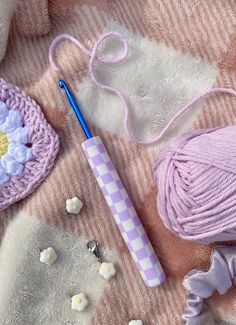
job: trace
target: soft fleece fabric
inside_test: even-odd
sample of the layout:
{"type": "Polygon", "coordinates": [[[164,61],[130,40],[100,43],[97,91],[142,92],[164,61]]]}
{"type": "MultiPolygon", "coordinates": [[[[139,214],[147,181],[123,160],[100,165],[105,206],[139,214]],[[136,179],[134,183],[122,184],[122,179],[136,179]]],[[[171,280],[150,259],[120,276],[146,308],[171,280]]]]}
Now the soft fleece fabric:
{"type": "MultiPolygon", "coordinates": [[[[54,73],[48,63],[48,48],[54,37],[61,33],[72,34],[90,48],[102,33],[112,28],[129,35],[132,45],[129,60],[122,66],[107,68],[98,66],[98,71],[108,84],[113,82],[127,94],[134,113],[132,127],[139,136],[148,136],[148,131],[152,132],[160,130],[175,110],[195,95],[213,86],[226,85],[236,88],[235,26],[236,18],[234,1],[210,0],[189,1],[133,0],[116,0],[104,1],[96,0],[40,1],[21,1],[12,18],[7,50],[0,66],[0,77],[19,86],[35,99],[41,106],[47,119],[58,132],[61,139],[61,149],[54,168],[44,183],[27,199],[1,213],[0,232],[2,238],[10,222],[22,207],[32,220],[40,219],[56,228],[61,228],[84,238],[96,238],[107,250],[117,251],[118,257],[117,267],[119,275],[116,280],[108,283],[103,289],[89,322],[94,325],[127,324],[132,319],[142,319],[145,324],[161,325],[180,324],[180,316],[187,296],[181,282],[184,275],[194,268],[204,268],[209,266],[209,258],[212,246],[198,245],[178,239],[167,231],[158,217],[156,205],[156,189],[153,181],[152,166],[158,146],[148,148],[131,143],[124,134],[122,123],[123,111],[120,102],[109,94],[97,90],[87,75],[87,58],[69,42],[62,43],[57,51],[59,63],[68,82],[75,92],[94,132],[102,137],[135,205],[169,279],[163,286],[153,289],[146,289],[123,242],[85,159],[80,145],[84,136],[68,106],[66,101],[56,84],[60,76],[54,73]],[[76,195],[83,201],[84,207],[79,216],[70,218],[65,212],[65,200],[76,195]],[[157,61],[148,61],[148,48],[157,61]],[[139,55],[138,63],[135,70],[135,55],[139,55]],[[114,116],[107,121],[108,112],[114,116]],[[98,114],[95,120],[91,112],[98,114]],[[114,123],[114,128],[110,128],[110,122],[114,123]]],[[[191,127],[191,120],[194,128],[205,128],[236,123],[235,99],[223,96],[211,98],[196,115],[196,110],[186,125],[178,124],[172,135],[182,132],[191,127]]],[[[235,288],[223,296],[216,295],[207,301],[216,319],[236,323],[235,288]]],[[[5,32],[0,35],[6,45],[9,18],[7,18],[5,32]]],[[[10,324],[14,324],[14,304],[8,315],[10,324]]],[[[22,309],[18,322],[22,324],[26,316],[22,309]]],[[[5,295],[0,292],[0,302],[6,301],[5,295]]],[[[16,278],[22,279],[22,273],[15,273],[16,278]]],[[[47,309],[42,309],[38,315],[44,314],[47,309]]],[[[58,324],[56,317],[51,324],[58,324]]],[[[12,17],[11,9],[7,17],[12,17]]],[[[16,298],[19,291],[15,290],[16,298]]]]}

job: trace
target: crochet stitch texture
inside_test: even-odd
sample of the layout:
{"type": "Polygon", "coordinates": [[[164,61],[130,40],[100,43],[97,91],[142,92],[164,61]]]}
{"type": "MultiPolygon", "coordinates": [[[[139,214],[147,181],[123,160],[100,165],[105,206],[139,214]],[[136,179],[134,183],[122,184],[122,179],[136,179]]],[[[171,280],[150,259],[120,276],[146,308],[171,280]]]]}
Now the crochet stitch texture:
{"type": "Polygon", "coordinates": [[[43,114],[40,108],[33,99],[32,99],[17,87],[8,83],[0,78],[0,104],[6,108],[0,110],[8,115],[3,120],[0,138],[0,203],[0,210],[7,208],[10,205],[24,198],[35,190],[50,172],[59,149],[59,137],[45,119],[43,114]]]}

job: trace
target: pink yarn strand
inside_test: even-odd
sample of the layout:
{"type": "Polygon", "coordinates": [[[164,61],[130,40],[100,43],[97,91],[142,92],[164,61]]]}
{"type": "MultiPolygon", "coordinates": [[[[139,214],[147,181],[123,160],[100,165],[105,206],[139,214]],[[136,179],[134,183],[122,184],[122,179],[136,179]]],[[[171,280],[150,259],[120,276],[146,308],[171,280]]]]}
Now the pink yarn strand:
{"type": "MultiPolygon", "coordinates": [[[[160,216],[168,229],[181,238],[207,244],[216,241],[232,240],[236,238],[236,164],[236,125],[213,129],[198,130],[184,134],[173,140],[164,148],[160,151],[154,165],[155,178],[158,189],[157,205],[160,216]]],[[[72,37],[64,34],[57,37],[53,42],[49,51],[49,60],[54,70],[60,70],[53,60],[53,53],[58,43],[64,40],[69,40],[76,44],[89,58],[89,72],[94,83],[100,88],[111,92],[120,98],[125,110],[124,127],[125,131],[134,142],[141,144],[151,144],[160,140],[177,120],[191,108],[193,104],[200,102],[204,97],[217,93],[225,93],[236,97],[236,90],[229,88],[214,88],[198,96],[181,108],[170,120],[159,134],[149,141],[143,141],[135,138],[132,134],[129,127],[129,109],[126,98],[120,90],[105,84],[98,80],[94,71],[94,64],[96,60],[107,64],[115,64],[124,61],[128,54],[128,45],[126,39],[119,34],[112,32],[104,35],[97,41],[91,51],[85,47],[78,41],[72,37]],[[124,50],[118,58],[112,60],[108,60],[98,55],[100,45],[110,37],[116,37],[122,42],[124,50]]]]}
{"type": "Polygon", "coordinates": [[[231,88],[214,88],[198,96],[188,103],[177,112],[170,120],[160,133],[152,139],[146,141],[138,139],[133,135],[130,129],[129,124],[129,117],[130,113],[126,98],[123,93],[119,90],[113,87],[104,84],[98,80],[94,71],[94,63],[96,60],[105,64],[115,64],[123,62],[127,58],[128,52],[128,43],[126,39],[120,34],[116,32],[110,32],[101,36],[95,44],[91,51],[85,47],[82,43],[70,35],[64,34],[57,36],[53,41],[49,49],[49,61],[52,67],[55,71],[59,71],[59,67],[54,61],[53,56],[56,46],[61,42],[65,40],[69,40],[79,47],[86,55],[90,57],[89,64],[89,70],[91,77],[93,81],[99,88],[104,89],[115,94],[115,95],[119,97],[123,105],[125,111],[124,124],[124,128],[130,139],[136,143],[141,144],[153,144],[157,142],[162,139],[162,138],[176,121],[186,112],[188,111],[193,104],[198,103],[202,99],[207,96],[216,93],[225,93],[230,94],[236,96],[236,91],[231,88]],[[97,54],[100,47],[104,41],[112,37],[114,37],[119,39],[123,45],[124,49],[123,53],[115,59],[111,60],[106,59],[101,56],[97,54]]]}

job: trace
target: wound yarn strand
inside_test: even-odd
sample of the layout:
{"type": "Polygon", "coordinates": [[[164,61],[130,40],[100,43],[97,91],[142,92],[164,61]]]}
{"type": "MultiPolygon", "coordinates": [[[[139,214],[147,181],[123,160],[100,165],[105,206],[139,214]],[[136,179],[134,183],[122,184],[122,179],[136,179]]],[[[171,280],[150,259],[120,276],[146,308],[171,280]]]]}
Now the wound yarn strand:
{"type": "Polygon", "coordinates": [[[96,60],[103,63],[108,65],[121,63],[127,58],[128,54],[128,43],[126,39],[120,34],[116,32],[109,32],[102,35],[94,45],[92,50],[87,49],[82,43],[70,35],[64,34],[57,36],[53,41],[49,49],[49,61],[52,67],[56,71],[60,70],[58,66],[54,61],[54,52],[57,45],[63,41],[68,40],[73,43],[81,49],[83,53],[90,57],[89,62],[89,70],[91,77],[93,81],[99,88],[104,89],[115,94],[115,95],[119,97],[123,105],[125,111],[124,124],[124,128],[130,139],[136,143],[141,144],[152,144],[157,142],[161,140],[162,138],[176,121],[186,112],[192,107],[192,105],[198,102],[206,96],[211,94],[223,92],[229,94],[236,95],[236,90],[229,88],[214,88],[198,96],[179,110],[170,120],[160,133],[160,134],[154,137],[153,139],[145,141],[136,138],[132,133],[129,126],[129,116],[130,114],[128,104],[126,98],[123,93],[119,90],[115,88],[104,84],[98,80],[94,71],[94,64],[96,60]],[[98,52],[102,44],[109,38],[116,38],[122,43],[123,47],[123,52],[115,59],[106,59],[98,55],[98,52]]]}
{"type": "Polygon", "coordinates": [[[166,227],[178,236],[184,239],[194,241],[202,244],[206,244],[217,241],[235,240],[236,236],[236,139],[236,125],[230,126],[196,131],[187,133],[173,140],[164,148],[160,151],[154,166],[155,175],[155,179],[158,189],[157,206],[161,217],[166,227]]]}
{"type": "MultiPolygon", "coordinates": [[[[215,241],[232,240],[236,238],[236,134],[236,125],[218,128],[202,130],[187,133],[173,140],[164,148],[160,151],[154,165],[155,178],[158,189],[157,205],[160,216],[168,229],[181,238],[202,243],[209,243],[215,241]]],[[[83,44],[71,36],[66,34],[59,35],[52,43],[49,52],[49,61],[55,71],[59,70],[53,59],[53,53],[58,43],[65,40],[69,40],[78,46],[89,58],[89,72],[94,83],[100,88],[113,93],[120,98],[125,110],[124,128],[130,139],[139,144],[152,144],[161,140],[174,123],[196,103],[200,102],[204,97],[217,93],[225,93],[236,97],[236,90],[229,88],[214,88],[198,96],[184,106],[173,116],[160,133],[151,140],[145,141],[136,138],[129,129],[129,109],[126,98],[120,90],[104,84],[98,80],[94,71],[94,62],[98,61],[106,64],[115,64],[123,62],[128,54],[128,42],[123,36],[115,32],[109,32],[100,37],[91,50],[87,49],[83,44]],[[104,58],[98,54],[100,47],[110,37],[116,37],[123,45],[124,50],[116,59],[110,60],[104,58]]]]}

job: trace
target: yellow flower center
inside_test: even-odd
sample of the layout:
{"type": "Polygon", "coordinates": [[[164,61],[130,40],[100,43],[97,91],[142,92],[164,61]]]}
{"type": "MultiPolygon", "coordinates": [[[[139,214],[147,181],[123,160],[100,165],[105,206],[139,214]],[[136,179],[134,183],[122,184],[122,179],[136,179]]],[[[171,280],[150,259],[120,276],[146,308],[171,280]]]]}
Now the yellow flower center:
{"type": "Polygon", "coordinates": [[[106,273],[110,272],[110,267],[108,265],[104,265],[104,270],[106,273]]]}
{"type": "Polygon", "coordinates": [[[4,153],[5,155],[8,149],[8,141],[7,136],[5,132],[0,131],[0,157],[4,155],[4,153]]]}
{"type": "Polygon", "coordinates": [[[53,254],[49,253],[47,254],[47,258],[49,261],[52,260],[52,255],[53,254]]]}
{"type": "Polygon", "coordinates": [[[80,304],[81,302],[81,298],[77,298],[76,301],[77,304],[80,304]]]}
{"type": "Polygon", "coordinates": [[[77,208],[77,204],[75,202],[72,206],[73,209],[76,209],[77,208]]]}

